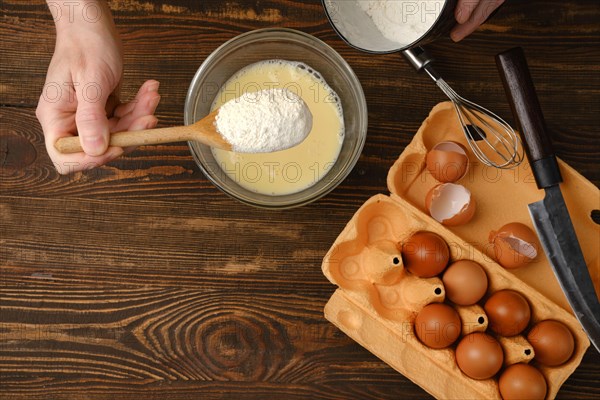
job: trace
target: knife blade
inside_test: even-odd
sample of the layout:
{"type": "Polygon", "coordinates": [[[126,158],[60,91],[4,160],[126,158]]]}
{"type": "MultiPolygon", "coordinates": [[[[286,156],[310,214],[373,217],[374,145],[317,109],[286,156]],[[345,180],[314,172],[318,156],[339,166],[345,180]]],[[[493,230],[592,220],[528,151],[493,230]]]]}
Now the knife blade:
{"type": "Polygon", "coordinates": [[[552,146],[524,53],[523,48],[518,47],[496,55],[496,63],[514,116],[519,130],[523,136],[523,140],[537,186],[545,191],[544,199],[529,205],[530,214],[544,251],[563,291],[575,315],[595,348],[600,352],[600,304],[559,185],[563,180],[552,146]]]}

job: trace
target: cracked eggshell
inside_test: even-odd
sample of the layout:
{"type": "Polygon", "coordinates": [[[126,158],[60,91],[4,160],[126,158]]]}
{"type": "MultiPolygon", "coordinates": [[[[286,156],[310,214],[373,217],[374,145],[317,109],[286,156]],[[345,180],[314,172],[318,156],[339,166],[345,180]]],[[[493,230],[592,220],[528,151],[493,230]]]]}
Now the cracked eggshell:
{"type": "Polygon", "coordinates": [[[426,168],[436,180],[445,183],[449,183],[454,182],[462,178],[467,172],[469,162],[466,149],[463,145],[453,141],[444,141],[437,144],[427,153],[426,160],[426,168]]]}
{"type": "Polygon", "coordinates": [[[499,264],[508,269],[515,269],[526,265],[531,262],[537,257],[539,248],[537,236],[528,226],[520,223],[510,223],[503,226],[497,231],[491,231],[489,237],[489,242],[493,245],[495,257],[499,264]]]}
{"type": "Polygon", "coordinates": [[[466,224],[473,218],[476,208],[476,203],[469,190],[462,185],[451,183],[443,183],[432,188],[428,193],[425,200],[425,206],[431,217],[444,225],[450,226],[454,226],[466,224]]]}

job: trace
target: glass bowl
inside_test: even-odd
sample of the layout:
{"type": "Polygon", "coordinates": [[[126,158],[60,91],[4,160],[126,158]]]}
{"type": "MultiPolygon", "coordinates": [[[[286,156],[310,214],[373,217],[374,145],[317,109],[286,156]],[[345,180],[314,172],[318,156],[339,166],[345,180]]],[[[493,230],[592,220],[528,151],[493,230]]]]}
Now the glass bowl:
{"type": "Polygon", "coordinates": [[[184,124],[189,125],[209,114],[213,101],[219,90],[231,76],[247,65],[270,59],[279,59],[302,62],[310,66],[320,73],[325,80],[337,94],[342,104],[345,128],[345,134],[340,153],[335,163],[320,181],[301,191],[292,194],[280,195],[269,195],[257,193],[242,187],[227,175],[218,164],[209,147],[196,142],[189,142],[190,149],[195,160],[201,170],[214,185],[230,196],[244,203],[257,207],[278,209],[302,206],[318,199],[330,192],[346,178],[356,163],[361,153],[365,142],[367,130],[367,105],[361,85],[351,68],[339,54],[329,46],[317,38],[296,30],[280,28],[269,28],[247,32],[228,41],[215,50],[202,64],[197,71],[192,81],[187,94],[184,113],[184,124]]]}

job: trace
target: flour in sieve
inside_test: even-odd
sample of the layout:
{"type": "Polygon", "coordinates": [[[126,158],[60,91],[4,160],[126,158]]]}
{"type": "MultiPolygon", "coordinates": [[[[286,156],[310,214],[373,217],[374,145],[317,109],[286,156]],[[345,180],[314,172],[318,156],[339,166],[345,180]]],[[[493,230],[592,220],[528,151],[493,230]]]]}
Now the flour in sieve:
{"type": "Polygon", "coordinates": [[[220,107],[216,120],[216,127],[219,132],[232,146],[232,151],[244,153],[262,153],[280,151],[294,146],[302,142],[312,129],[312,115],[305,102],[297,94],[285,89],[270,89],[244,93],[241,97],[229,101],[220,107]]]}
{"type": "Polygon", "coordinates": [[[371,18],[380,32],[388,39],[398,43],[403,46],[408,46],[424,35],[435,22],[439,15],[445,1],[441,0],[423,0],[419,1],[411,0],[357,0],[358,4],[371,18]]]}

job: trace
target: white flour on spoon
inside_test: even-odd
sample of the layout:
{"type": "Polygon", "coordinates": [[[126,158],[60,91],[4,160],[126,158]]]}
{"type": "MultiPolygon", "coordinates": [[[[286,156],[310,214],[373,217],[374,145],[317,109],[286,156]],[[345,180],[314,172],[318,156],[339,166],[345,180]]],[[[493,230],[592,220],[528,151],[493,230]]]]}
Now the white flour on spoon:
{"type": "Polygon", "coordinates": [[[232,151],[244,153],[263,153],[279,151],[293,147],[302,142],[308,135],[312,128],[312,115],[305,102],[297,94],[285,89],[271,89],[244,93],[241,97],[229,101],[220,107],[215,122],[217,130],[232,146],[232,151]]]}

